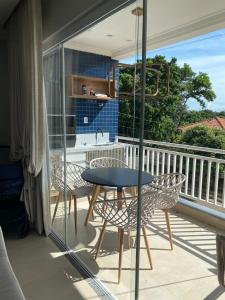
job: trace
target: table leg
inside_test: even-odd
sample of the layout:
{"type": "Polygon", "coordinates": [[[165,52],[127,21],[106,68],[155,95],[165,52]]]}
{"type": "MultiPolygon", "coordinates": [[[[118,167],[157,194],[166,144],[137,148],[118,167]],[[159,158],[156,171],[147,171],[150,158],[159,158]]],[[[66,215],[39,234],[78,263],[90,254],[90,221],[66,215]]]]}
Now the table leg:
{"type": "Polygon", "coordinates": [[[131,196],[134,197],[137,195],[137,188],[135,187],[131,187],[130,191],[131,189],[131,196]]]}
{"type": "Polygon", "coordinates": [[[90,215],[91,214],[93,210],[93,206],[99,194],[100,190],[100,186],[96,185],[93,191],[92,197],[89,207],[85,220],[84,225],[85,223],[85,227],[87,225],[90,215]]]}
{"type": "MultiPolygon", "coordinates": [[[[123,198],[123,190],[121,188],[117,188],[117,199],[119,199],[123,198]]],[[[122,209],[122,207],[123,203],[120,201],[118,201],[117,205],[118,209],[122,209]]]]}

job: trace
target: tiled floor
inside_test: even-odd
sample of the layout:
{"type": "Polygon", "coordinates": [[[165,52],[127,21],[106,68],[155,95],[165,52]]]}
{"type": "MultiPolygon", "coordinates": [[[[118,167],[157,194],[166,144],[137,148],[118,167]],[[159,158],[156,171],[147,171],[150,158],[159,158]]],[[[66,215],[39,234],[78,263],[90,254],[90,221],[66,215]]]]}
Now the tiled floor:
{"type": "MultiPolygon", "coordinates": [[[[154,268],[153,270],[149,270],[149,264],[143,240],[141,246],[140,296],[140,299],[164,299],[168,300],[173,299],[186,299],[196,300],[205,299],[209,300],[218,299],[225,299],[225,290],[219,287],[216,272],[215,233],[209,230],[205,227],[189,221],[177,215],[171,215],[171,221],[174,238],[174,250],[170,251],[163,212],[157,211],[148,232],[149,239],[154,268]]],[[[113,293],[119,299],[129,299],[133,295],[134,279],[134,259],[135,253],[134,249],[129,250],[125,242],[121,283],[117,284],[118,263],[117,240],[117,230],[111,226],[108,226],[102,246],[102,250],[99,258],[95,262],[94,257],[95,251],[94,247],[98,238],[102,224],[102,220],[98,217],[90,221],[86,228],[83,224],[87,209],[87,199],[81,199],[78,203],[79,226],[77,235],[75,235],[74,228],[73,211],[68,218],[68,242],[70,246],[84,261],[89,267],[113,293]]],[[[54,224],[54,229],[60,234],[63,224],[63,206],[60,204],[54,224]]],[[[54,208],[54,202],[51,207],[54,208]]]]}
{"type": "Polygon", "coordinates": [[[41,237],[35,234],[32,234],[24,239],[17,239],[13,237],[8,237],[6,240],[6,245],[10,261],[26,298],[28,300],[70,300],[93,299],[91,300],[99,299],[96,294],[86,281],[85,281],[64,256],[60,253],[58,249],[49,238],[41,237]]]}

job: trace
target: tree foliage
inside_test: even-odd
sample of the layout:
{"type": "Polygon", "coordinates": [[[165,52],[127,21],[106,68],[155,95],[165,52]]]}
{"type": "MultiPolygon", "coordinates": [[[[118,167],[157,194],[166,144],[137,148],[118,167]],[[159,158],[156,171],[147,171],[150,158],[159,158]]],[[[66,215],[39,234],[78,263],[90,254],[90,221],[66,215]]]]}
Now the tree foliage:
{"type": "MultiPolygon", "coordinates": [[[[167,141],[171,142],[176,140],[179,134],[178,127],[181,125],[183,117],[187,114],[187,105],[189,100],[193,99],[200,104],[201,108],[205,108],[206,103],[215,100],[215,94],[212,88],[209,76],[205,73],[195,73],[187,63],[182,66],[178,66],[176,58],[173,58],[167,62],[164,56],[155,56],[157,57],[147,59],[147,63],[162,63],[163,65],[157,68],[160,73],[160,79],[159,96],[155,97],[156,98],[147,97],[145,103],[145,138],[150,139],[167,141]],[[171,76],[170,83],[170,92],[167,96],[166,90],[167,88],[167,70],[166,66],[170,67],[171,76]]],[[[134,128],[134,136],[138,138],[139,134],[138,134],[140,119],[140,99],[136,97],[135,105],[132,98],[128,98],[120,100],[119,127],[120,134],[131,136],[133,136],[133,126],[134,128]]],[[[132,68],[126,68],[120,72],[120,92],[131,92],[132,90],[134,79],[132,68]]],[[[146,93],[151,93],[155,91],[156,77],[150,70],[147,70],[146,75],[146,93]]],[[[136,89],[140,90],[140,79],[137,75],[137,80],[136,89]]]]}
{"type": "Polygon", "coordinates": [[[190,145],[200,146],[204,147],[220,149],[225,149],[225,132],[223,129],[211,128],[206,127],[201,125],[202,126],[197,126],[190,129],[185,132],[184,133],[181,138],[180,142],[183,143],[190,145]]]}

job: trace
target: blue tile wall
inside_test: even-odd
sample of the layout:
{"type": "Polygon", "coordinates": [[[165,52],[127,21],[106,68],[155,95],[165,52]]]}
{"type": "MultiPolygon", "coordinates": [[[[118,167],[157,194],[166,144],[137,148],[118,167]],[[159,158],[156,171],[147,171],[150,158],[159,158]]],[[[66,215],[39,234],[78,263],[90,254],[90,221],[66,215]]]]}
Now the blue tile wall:
{"type": "MultiPolygon", "coordinates": [[[[118,113],[119,105],[117,99],[107,101],[95,100],[78,99],[74,100],[68,98],[66,102],[66,108],[68,114],[76,114],[76,127],[75,131],[77,134],[86,133],[95,133],[98,128],[102,129],[105,132],[109,132],[110,137],[110,141],[114,141],[115,138],[118,134],[118,113]],[[88,124],[83,124],[84,117],[88,117],[88,124]]],[[[70,49],[65,49],[65,71],[66,75],[76,74],[80,75],[104,78],[108,78],[108,73],[112,65],[115,61],[110,58],[110,57],[86,52],[78,51],[70,49]]],[[[117,71],[116,74],[117,84],[119,74],[117,71]]]]}

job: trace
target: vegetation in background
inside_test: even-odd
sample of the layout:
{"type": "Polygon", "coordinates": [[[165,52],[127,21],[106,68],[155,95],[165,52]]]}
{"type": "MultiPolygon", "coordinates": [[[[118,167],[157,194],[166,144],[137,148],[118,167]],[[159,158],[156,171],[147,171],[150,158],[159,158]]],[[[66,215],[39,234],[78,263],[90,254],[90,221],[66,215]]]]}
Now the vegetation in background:
{"type": "Polygon", "coordinates": [[[213,128],[209,128],[205,126],[199,125],[184,132],[180,139],[180,142],[183,143],[190,145],[206,147],[220,149],[225,149],[225,131],[222,129],[213,128]]]}
{"type": "MultiPolygon", "coordinates": [[[[145,139],[151,139],[161,141],[175,142],[182,139],[178,127],[184,124],[195,122],[195,119],[202,120],[204,114],[195,114],[188,111],[187,106],[188,102],[192,99],[199,103],[203,110],[208,102],[212,102],[216,97],[211,84],[209,76],[205,73],[195,73],[187,63],[182,66],[178,66],[176,58],[172,58],[171,61],[166,61],[165,57],[161,56],[146,59],[148,63],[163,63],[164,65],[159,68],[160,74],[160,94],[155,98],[147,97],[145,104],[145,139]],[[168,96],[166,92],[167,84],[167,78],[166,65],[170,66],[171,77],[170,82],[170,92],[168,96]]],[[[140,99],[136,98],[134,115],[134,104],[132,96],[120,100],[119,121],[119,131],[121,135],[139,137],[140,112],[140,99]]],[[[127,68],[120,71],[120,92],[132,92],[133,82],[133,68],[127,68]]],[[[155,76],[152,72],[147,70],[146,79],[146,93],[152,93],[155,89],[155,76]]],[[[140,80],[137,80],[136,90],[140,89],[140,80]]],[[[210,115],[210,111],[204,110],[205,113],[210,115]]]]}

